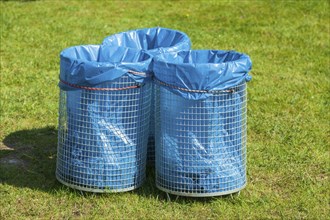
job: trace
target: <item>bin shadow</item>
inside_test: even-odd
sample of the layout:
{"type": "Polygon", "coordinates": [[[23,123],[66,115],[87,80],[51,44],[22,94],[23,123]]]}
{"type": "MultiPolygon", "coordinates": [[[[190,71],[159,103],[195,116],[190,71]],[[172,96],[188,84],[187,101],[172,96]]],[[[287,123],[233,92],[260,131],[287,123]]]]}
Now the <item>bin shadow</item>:
{"type": "Polygon", "coordinates": [[[11,185],[23,188],[25,187],[40,190],[47,192],[53,192],[59,188],[62,185],[56,181],[55,175],[57,142],[57,130],[53,127],[45,127],[36,129],[16,131],[8,135],[4,138],[3,143],[0,143],[0,183],[11,185]]]}
{"type": "Polygon", "coordinates": [[[156,187],[155,178],[155,167],[151,166],[147,168],[147,176],[146,180],[143,185],[139,188],[135,190],[135,193],[141,196],[157,200],[164,202],[171,202],[181,204],[189,204],[198,202],[199,203],[206,203],[204,204],[210,203],[218,199],[231,200],[239,195],[239,193],[235,193],[227,195],[218,196],[212,197],[192,197],[178,196],[170,194],[168,194],[160,190],[156,187]]]}
{"type": "MultiPolygon", "coordinates": [[[[52,194],[56,192],[60,189],[63,189],[69,192],[81,195],[85,197],[103,196],[107,197],[113,195],[105,193],[97,194],[88,192],[84,192],[70,188],[58,182],[55,176],[56,164],[57,142],[57,130],[53,127],[46,127],[36,129],[16,131],[8,135],[4,138],[3,143],[0,142],[0,183],[14,186],[22,188],[28,188],[43,191],[52,194]]],[[[219,197],[212,197],[200,198],[176,196],[167,194],[156,187],[155,180],[155,167],[149,166],[147,169],[147,178],[143,185],[137,189],[126,193],[136,194],[143,197],[158,200],[164,202],[171,202],[188,204],[197,202],[208,203],[219,197]]],[[[228,196],[222,196],[219,198],[230,197],[228,196]]],[[[115,193],[117,197],[120,194],[115,193]]]]}

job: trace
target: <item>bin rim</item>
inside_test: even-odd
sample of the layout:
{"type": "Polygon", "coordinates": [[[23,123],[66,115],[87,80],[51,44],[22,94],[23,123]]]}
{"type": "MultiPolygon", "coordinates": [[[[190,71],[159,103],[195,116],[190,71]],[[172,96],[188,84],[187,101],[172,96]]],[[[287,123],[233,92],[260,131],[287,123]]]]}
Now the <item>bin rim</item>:
{"type": "MultiPolygon", "coordinates": [[[[126,64],[145,62],[152,58],[151,54],[146,51],[125,47],[112,45],[92,44],[86,44],[84,45],[77,45],[71,46],[62,50],[60,53],[60,58],[68,59],[73,60],[77,62],[82,62],[86,63],[86,62],[94,64],[112,64],[128,63],[126,64]],[[84,59],[71,56],[67,54],[72,50],[77,49],[80,48],[97,48],[97,50],[100,50],[102,48],[111,48],[116,49],[123,48],[127,50],[127,51],[131,51],[136,53],[140,56],[144,56],[146,57],[141,60],[137,61],[120,61],[116,62],[106,61],[101,61],[89,59],[84,59]]],[[[100,51],[98,51],[98,55],[99,55],[100,51]]]]}
{"type": "Polygon", "coordinates": [[[177,52],[160,54],[154,57],[153,58],[153,67],[154,79],[158,80],[160,85],[164,86],[168,90],[184,98],[192,100],[198,100],[205,99],[212,95],[212,93],[217,93],[224,90],[233,91],[230,90],[243,82],[247,82],[251,80],[251,76],[248,74],[252,67],[252,63],[248,55],[231,50],[203,50],[189,50],[177,52]]]}
{"type": "Polygon", "coordinates": [[[176,44],[174,44],[170,46],[166,46],[158,47],[150,49],[146,49],[142,48],[140,49],[131,47],[127,47],[129,48],[138,49],[139,50],[152,52],[157,51],[161,48],[166,49],[170,48],[175,46],[178,47],[185,45],[188,42],[190,46],[189,47],[191,46],[191,42],[189,36],[185,33],[179,30],[162,27],[157,26],[157,27],[146,28],[134,29],[126,31],[119,32],[111,35],[107,37],[103,40],[102,45],[110,45],[109,43],[109,39],[113,38],[116,36],[123,35],[125,34],[126,35],[130,33],[137,32],[144,32],[148,30],[152,30],[154,29],[158,31],[161,30],[159,31],[163,30],[166,31],[179,33],[185,40],[186,41],[181,41],[176,44]]]}
{"type": "Polygon", "coordinates": [[[152,56],[147,52],[130,48],[111,45],[77,45],[79,46],[74,46],[64,49],[60,54],[60,80],[59,84],[60,88],[67,91],[73,89],[71,85],[75,85],[76,89],[80,89],[77,87],[94,87],[102,83],[114,81],[125,75],[129,76],[132,79],[138,84],[150,81],[151,77],[151,72],[152,56]]]}
{"type": "Polygon", "coordinates": [[[227,50],[205,49],[194,49],[192,50],[184,50],[177,52],[170,52],[162,54],[157,55],[153,57],[153,61],[155,62],[164,63],[172,65],[189,66],[204,66],[202,65],[209,66],[213,66],[237,62],[245,60],[250,60],[249,56],[243,53],[238,52],[234,50],[227,50]],[[211,53],[209,52],[211,52],[215,54],[215,55],[230,54],[237,54],[239,57],[236,58],[231,60],[219,62],[196,62],[196,57],[193,57],[193,60],[188,60],[191,62],[181,62],[176,58],[180,56],[183,60],[186,56],[193,54],[211,53]],[[166,58],[174,58],[170,60],[166,58]],[[185,56],[185,57],[182,57],[182,55],[185,56]]]}

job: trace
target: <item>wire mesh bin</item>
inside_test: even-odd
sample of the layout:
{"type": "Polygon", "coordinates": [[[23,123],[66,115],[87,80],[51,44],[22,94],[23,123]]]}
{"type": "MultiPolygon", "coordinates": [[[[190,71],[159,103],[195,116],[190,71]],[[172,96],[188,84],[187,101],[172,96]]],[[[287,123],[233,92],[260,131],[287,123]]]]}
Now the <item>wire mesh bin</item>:
{"type": "Polygon", "coordinates": [[[95,192],[118,192],[131,190],[140,186],[145,178],[147,144],[149,128],[149,121],[151,94],[151,83],[141,76],[148,70],[151,59],[149,55],[143,54],[126,49],[109,47],[101,52],[100,46],[81,46],[84,48],[69,48],[61,54],[61,69],[58,150],[56,177],[62,183],[76,189],[95,192]],[[117,63],[112,66],[111,62],[100,62],[103,60],[108,60],[117,63]],[[67,56],[71,56],[72,62],[68,62],[67,56]],[[134,71],[126,68],[134,68],[134,62],[136,67],[134,71]],[[95,62],[88,67],[87,62],[95,62]],[[121,67],[120,62],[126,63],[121,67]]]}
{"type": "MultiPolygon", "coordinates": [[[[177,52],[190,49],[191,43],[189,37],[184,33],[176,30],[158,27],[153,28],[149,28],[133,30],[120,33],[112,35],[104,39],[102,44],[107,45],[120,46],[137,49],[144,51],[146,51],[153,56],[164,53],[173,52],[177,52]]],[[[155,127],[153,106],[154,102],[154,97],[152,94],[152,104],[150,116],[150,124],[147,159],[148,157],[148,164],[154,165],[155,157],[155,152],[154,133],[155,127]]]]}
{"type": "Polygon", "coordinates": [[[217,51],[188,51],[169,55],[156,57],[154,64],[155,81],[156,85],[155,93],[156,135],[156,184],[158,188],[166,192],[178,195],[202,197],[229,194],[240,190],[245,187],[246,183],[246,83],[250,78],[247,74],[251,66],[248,56],[233,52],[217,51]],[[211,64],[222,64],[221,68],[217,65],[211,64]],[[234,62],[240,65],[233,65],[234,62]],[[230,71],[233,67],[237,68],[230,71]],[[227,75],[225,80],[224,75],[227,75]]]}

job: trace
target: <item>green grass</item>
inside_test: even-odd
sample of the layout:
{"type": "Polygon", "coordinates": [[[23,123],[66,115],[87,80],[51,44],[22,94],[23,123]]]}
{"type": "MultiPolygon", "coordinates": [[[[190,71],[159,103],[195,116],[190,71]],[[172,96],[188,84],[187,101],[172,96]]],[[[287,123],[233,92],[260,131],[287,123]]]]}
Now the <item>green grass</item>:
{"type": "Polygon", "coordinates": [[[187,2],[183,1],[153,2],[118,1],[114,2],[84,1],[25,1],[21,2],[1,2],[1,70],[0,147],[0,219],[51,219],[94,218],[125,219],[129,218],[146,219],[256,219],[264,218],[305,219],[329,219],[329,188],[330,98],[329,1],[301,1],[297,2],[275,1],[229,1],[187,2]],[[101,43],[104,37],[124,30],[158,26],[182,30],[191,37],[194,49],[232,49],[249,54],[253,62],[253,80],[249,83],[248,122],[248,186],[237,195],[203,199],[177,198],[168,201],[166,195],[155,188],[153,169],[149,170],[147,182],[139,190],[118,194],[99,194],[83,193],[67,188],[56,181],[55,176],[57,135],[59,54],[61,50],[72,45],[101,43]]]}

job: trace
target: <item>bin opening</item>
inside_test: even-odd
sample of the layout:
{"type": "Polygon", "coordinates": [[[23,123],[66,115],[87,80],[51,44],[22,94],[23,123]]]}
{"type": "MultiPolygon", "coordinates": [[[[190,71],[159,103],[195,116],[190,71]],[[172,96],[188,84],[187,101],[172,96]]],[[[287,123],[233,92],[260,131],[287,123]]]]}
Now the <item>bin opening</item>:
{"type": "Polygon", "coordinates": [[[130,48],[102,45],[85,45],[83,46],[79,46],[71,47],[63,51],[60,55],[61,60],[60,63],[60,80],[68,83],[64,83],[60,82],[59,87],[64,90],[69,90],[76,89],[67,85],[71,84],[84,87],[94,87],[100,84],[114,81],[126,75],[133,79],[136,83],[142,83],[150,80],[150,65],[152,59],[150,55],[142,51],[130,48]]]}
{"type": "Polygon", "coordinates": [[[144,61],[150,59],[150,55],[146,53],[142,53],[141,51],[135,50],[131,48],[118,47],[103,45],[84,45],[78,46],[71,47],[65,50],[61,53],[61,57],[69,59],[73,59],[77,62],[81,61],[82,62],[98,62],[98,65],[102,65],[102,63],[107,66],[107,63],[117,63],[126,62],[131,63],[144,61]]]}
{"type": "Polygon", "coordinates": [[[189,51],[183,51],[176,53],[171,53],[161,54],[154,57],[153,71],[156,79],[167,84],[172,85],[172,87],[165,87],[170,91],[185,98],[194,100],[205,99],[212,95],[214,92],[202,93],[196,91],[217,91],[230,89],[241,84],[243,82],[251,80],[251,78],[248,73],[250,71],[252,64],[250,59],[247,55],[233,51],[209,50],[191,50],[189,51]],[[175,88],[184,88],[191,92],[186,92],[175,88]]]}
{"type": "Polygon", "coordinates": [[[235,62],[242,58],[246,57],[245,56],[244,54],[241,54],[234,51],[229,51],[207,50],[209,51],[203,50],[192,50],[188,51],[181,51],[177,53],[177,57],[176,55],[174,58],[172,54],[163,54],[163,58],[167,60],[167,63],[175,63],[180,64],[185,63],[206,64],[210,63],[211,64],[217,64],[229,62],[235,62]]]}
{"type": "Polygon", "coordinates": [[[189,38],[185,33],[175,30],[158,27],[153,28],[148,28],[128,31],[112,35],[104,39],[103,44],[108,45],[114,45],[137,49],[142,50],[146,50],[151,53],[155,55],[162,51],[167,52],[173,51],[178,51],[181,49],[190,49],[191,44],[189,38]]]}

